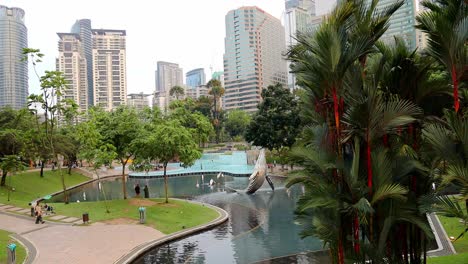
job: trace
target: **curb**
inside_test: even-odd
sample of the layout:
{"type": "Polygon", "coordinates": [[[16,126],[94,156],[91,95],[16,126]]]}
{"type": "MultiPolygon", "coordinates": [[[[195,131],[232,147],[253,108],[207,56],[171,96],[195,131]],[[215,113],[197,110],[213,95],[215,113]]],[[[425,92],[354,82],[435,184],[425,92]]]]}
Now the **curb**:
{"type": "Polygon", "coordinates": [[[25,262],[24,260],[23,264],[30,264],[34,263],[34,261],[37,255],[37,251],[35,247],[31,242],[20,235],[18,234],[11,234],[10,236],[20,243],[21,245],[25,247],[27,255],[26,253],[26,255],[25,262]]]}
{"type": "Polygon", "coordinates": [[[134,261],[144,253],[153,248],[157,246],[171,242],[178,239],[184,238],[199,232],[203,231],[208,230],[223,223],[228,220],[228,213],[224,210],[218,207],[209,204],[181,199],[172,198],[170,199],[188,202],[201,205],[208,207],[217,211],[219,215],[217,218],[206,224],[196,226],[186,230],[182,230],[177,232],[155,240],[137,246],[128,253],[124,255],[118,259],[113,263],[117,264],[122,264],[131,263],[134,261]]]}

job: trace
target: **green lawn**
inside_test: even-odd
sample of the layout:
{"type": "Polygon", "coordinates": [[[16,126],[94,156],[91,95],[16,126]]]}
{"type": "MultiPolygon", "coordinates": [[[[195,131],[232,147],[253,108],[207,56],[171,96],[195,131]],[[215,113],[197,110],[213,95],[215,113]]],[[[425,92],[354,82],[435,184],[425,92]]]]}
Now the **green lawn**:
{"type": "Polygon", "coordinates": [[[429,258],[427,259],[427,263],[432,264],[464,264],[468,263],[468,252],[466,253],[460,253],[455,255],[440,257],[429,258]]]}
{"type": "MultiPolygon", "coordinates": [[[[37,198],[62,190],[62,186],[59,172],[57,171],[45,171],[43,179],[40,177],[38,171],[32,172],[26,172],[13,176],[8,176],[6,180],[6,187],[0,187],[0,203],[13,205],[28,208],[28,203],[37,198]],[[10,201],[7,201],[8,189],[10,186],[15,190],[10,192],[10,201]]],[[[71,175],[66,174],[66,170],[62,170],[65,176],[65,182],[67,187],[72,186],[91,179],[87,177],[73,172],[71,175]]]]}
{"type": "Polygon", "coordinates": [[[16,263],[23,263],[26,257],[26,251],[24,247],[18,242],[12,238],[8,236],[12,233],[2,230],[0,230],[0,263],[6,263],[7,259],[7,256],[6,247],[10,242],[14,242],[17,246],[16,251],[16,263]]]}
{"type": "Polygon", "coordinates": [[[122,218],[137,220],[139,219],[138,207],[142,206],[146,206],[147,218],[146,225],[153,227],[162,232],[168,234],[178,231],[185,228],[185,229],[209,222],[218,216],[217,212],[209,208],[200,205],[194,204],[184,201],[172,200],[166,205],[163,199],[132,199],[124,200],[113,200],[108,202],[110,213],[106,213],[105,202],[101,201],[97,202],[90,202],[72,203],[67,205],[62,203],[51,204],[57,214],[77,217],[81,218],[84,212],[89,213],[89,218],[92,222],[99,221],[122,218]]]}
{"type": "MultiPolygon", "coordinates": [[[[428,259],[428,263],[433,264],[440,264],[444,263],[455,264],[464,264],[468,263],[468,234],[465,234],[465,236],[458,239],[457,241],[453,242],[454,247],[457,253],[457,255],[446,256],[442,257],[430,258],[428,259]]],[[[465,226],[461,223],[460,223],[458,218],[451,218],[438,215],[438,217],[444,228],[448,236],[448,237],[452,236],[456,238],[460,234],[465,230],[465,226]]]]}

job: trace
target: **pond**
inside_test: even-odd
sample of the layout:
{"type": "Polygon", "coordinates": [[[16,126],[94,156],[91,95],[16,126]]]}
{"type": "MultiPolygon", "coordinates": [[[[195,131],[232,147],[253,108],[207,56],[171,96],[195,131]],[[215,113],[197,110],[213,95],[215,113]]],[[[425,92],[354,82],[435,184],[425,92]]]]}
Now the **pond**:
{"type": "MultiPolygon", "coordinates": [[[[222,208],[228,212],[230,218],[226,223],[207,231],[152,249],[138,259],[133,263],[309,263],[326,263],[328,256],[321,251],[323,242],[314,238],[301,239],[299,234],[303,227],[301,222],[296,219],[294,213],[297,201],[304,191],[300,185],[286,190],[284,178],[273,177],[273,181],[276,188],[273,192],[266,182],[259,191],[253,195],[231,191],[245,189],[248,184],[248,178],[227,176],[219,177],[217,173],[209,173],[205,171],[203,174],[185,176],[169,177],[169,196],[174,197],[193,200],[214,205],[222,208]],[[214,186],[207,185],[211,179],[217,182],[214,186]]],[[[107,199],[119,199],[123,198],[121,177],[103,180],[100,185],[96,182],[88,184],[70,191],[70,201],[75,202],[95,201],[104,199],[103,193],[105,192],[107,199]]],[[[137,182],[142,188],[148,184],[151,198],[164,197],[164,180],[160,178],[138,178],[128,178],[126,186],[130,198],[135,195],[134,187],[137,182]]],[[[61,201],[63,197],[58,196],[52,198],[56,202],[61,201]]]]}
{"type": "MultiPolygon", "coordinates": [[[[276,259],[277,263],[291,263],[292,258],[306,259],[309,264],[318,256],[307,254],[295,255],[300,253],[314,251],[321,249],[322,243],[317,239],[311,238],[301,239],[299,233],[302,227],[300,222],[295,219],[294,214],[297,199],[302,195],[303,190],[299,186],[288,189],[284,188],[284,179],[274,177],[275,191],[270,190],[266,183],[255,195],[227,192],[232,189],[243,190],[248,184],[248,178],[227,176],[219,178],[214,174],[192,176],[176,177],[169,178],[169,192],[171,197],[190,199],[215,205],[224,209],[229,213],[229,221],[211,230],[153,249],[133,263],[252,263],[285,256],[287,261],[282,262],[282,258],[276,259]],[[206,184],[212,179],[218,182],[214,187],[206,184]]],[[[120,177],[102,181],[100,185],[96,182],[77,188],[69,192],[70,200],[76,202],[94,201],[104,199],[103,190],[108,199],[122,199],[122,185],[120,177]]],[[[136,183],[149,186],[150,198],[164,197],[164,181],[161,177],[151,179],[129,179],[126,186],[129,196],[134,196],[134,187],[136,183]]],[[[61,195],[52,198],[55,202],[62,201],[61,195]]]]}

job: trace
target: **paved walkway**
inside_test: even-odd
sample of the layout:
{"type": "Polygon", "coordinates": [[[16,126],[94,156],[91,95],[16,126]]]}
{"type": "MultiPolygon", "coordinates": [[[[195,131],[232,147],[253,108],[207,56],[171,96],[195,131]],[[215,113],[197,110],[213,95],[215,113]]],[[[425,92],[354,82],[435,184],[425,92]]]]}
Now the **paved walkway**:
{"type": "Polygon", "coordinates": [[[33,218],[8,214],[4,212],[0,212],[0,229],[6,230],[15,233],[29,241],[35,248],[36,252],[34,261],[29,260],[29,263],[45,264],[66,263],[72,264],[85,263],[112,263],[126,254],[139,245],[161,238],[164,234],[152,228],[141,225],[108,225],[100,223],[96,223],[88,226],[64,225],[56,224],[48,222],[44,224],[35,224],[33,218]]]}

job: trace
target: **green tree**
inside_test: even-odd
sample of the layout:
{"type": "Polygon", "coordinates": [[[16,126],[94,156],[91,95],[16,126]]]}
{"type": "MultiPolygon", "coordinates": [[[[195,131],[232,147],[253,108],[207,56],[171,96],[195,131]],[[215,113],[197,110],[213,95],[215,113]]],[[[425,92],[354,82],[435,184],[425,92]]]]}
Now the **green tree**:
{"type": "Polygon", "coordinates": [[[459,96],[459,84],[460,80],[466,80],[467,71],[468,53],[466,42],[468,35],[468,27],[467,23],[468,9],[468,3],[464,0],[447,0],[429,1],[427,0],[422,2],[422,6],[428,10],[419,14],[416,19],[418,23],[416,27],[426,33],[428,38],[428,46],[426,50],[429,54],[445,66],[451,77],[453,86],[454,112],[458,112],[460,107],[459,96]]]}
{"type": "Polygon", "coordinates": [[[289,55],[298,83],[303,89],[301,93],[300,112],[304,127],[292,155],[296,162],[302,165],[304,171],[291,179],[291,184],[302,182],[306,188],[305,196],[298,203],[298,215],[308,220],[303,235],[313,235],[320,238],[330,247],[333,263],[358,262],[420,263],[425,260],[426,244],[432,235],[424,213],[418,207],[420,198],[431,193],[429,186],[433,178],[425,166],[421,144],[421,125],[425,122],[424,113],[418,105],[438,94],[444,94],[444,86],[428,90],[431,75],[425,67],[430,67],[413,51],[409,51],[397,40],[394,49],[385,46],[377,41],[388,27],[388,20],[403,2],[397,0],[394,5],[380,11],[376,9],[378,1],[349,0],[341,2],[314,35],[306,34],[298,36],[298,45],[291,48],[289,55]]]}
{"type": "Polygon", "coordinates": [[[193,109],[194,111],[198,111],[199,112],[205,116],[209,118],[211,118],[211,111],[212,103],[213,103],[211,98],[206,96],[201,96],[196,100],[195,101],[195,105],[193,109]]]}
{"type": "Polygon", "coordinates": [[[294,143],[300,131],[301,124],[299,116],[297,100],[287,89],[283,88],[280,84],[276,84],[267,88],[262,91],[262,102],[259,104],[257,113],[253,117],[246,131],[246,140],[254,145],[263,147],[271,150],[278,150],[284,147],[291,147],[294,143]]]}
{"type": "MultiPolygon", "coordinates": [[[[100,179],[99,170],[103,165],[110,165],[117,156],[114,146],[110,144],[103,142],[103,138],[95,124],[92,119],[90,121],[84,122],[77,125],[76,130],[76,139],[79,143],[78,157],[87,160],[89,164],[90,164],[98,179],[98,183],[102,180],[100,179]]],[[[102,191],[104,198],[107,213],[111,213],[110,212],[107,201],[106,193],[103,186],[102,189],[97,191],[102,191]]],[[[98,184],[99,188],[100,184],[98,184]]]]}
{"type": "Polygon", "coordinates": [[[171,120],[176,120],[191,132],[196,141],[200,146],[204,144],[208,139],[211,134],[213,134],[213,127],[208,118],[200,113],[193,110],[195,103],[190,99],[188,100],[178,101],[172,102],[170,106],[171,112],[168,118],[171,120]]]}
{"type": "Polygon", "coordinates": [[[170,90],[170,94],[171,96],[175,96],[177,101],[178,99],[179,101],[179,96],[183,96],[185,93],[184,88],[180,86],[173,86],[170,90]]]}
{"type": "Polygon", "coordinates": [[[117,159],[122,166],[122,187],[124,199],[127,199],[125,169],[128,162],[132,157],[136,155],[139,150],[136,146],[136,140],[144,134],[143,124],[138,114],[134,108],[130,108],[126,106],[120,106],[113,111],[108,113],[103,111],[95,111],[93,114],[93,118],[98,126],[99,132],[102,136],[102,140],[104,143],[112,145],[115,149],[117,159]]]}
{"type": "Polygon", "coordinates": [[[213,101],[212,99],[213,105],[212,111],[213,113],[212,118],[213,125],[215,129],[216,137],[216,143],[219,143],[221,127],[221,123],[220,114],[221,108],[220,101],[225,92],[225,90],[222,86],[220,81],[215,79],[211,79],[207,84],[208,89],[209,87],[209,94],[213,96],[213,101]]]}
{"type": "MultiPolygon", "coordinates": [[[[15,156],[22,155],[22,157],[30,156],[31,152],[29,148],[32,134],[31,128],[33,123],[32,115],[25,109],[19,110],[14,110],[10,108],[2,108],[0,111],[0,158],[11,156],[15,156]]],[[[0,186],[5,186],[6,177],[9,170],[2,170],[2,174],[0,186]]]]}
{"type": "Polygon", "coordinates": [[[244,138],[247,128],[251,121],[251,116],[244,111],[237,109],[236,110],[230,111],[227,113],[227,117],[225,123],[225,128],[226,130],[232,138],[238,136],[243,136],[244,138]]]}
{"type": "Polygon", "coordinates": [[[176,120],[169,120],[158,126],[153,130],[145,141],[143,145],[139,145],[142,149],[140,157],[142,159],[159,160],[163,165],[164,171],[165,195],[166,203],[168,203],[168,178],[166,172],[168,163],[173,160],[177,159],[185,165],[183,166],[191,166],[195,160],[201,158],[201,153],[197,147],[197,143],[188,129],[183,126],[176,120]]]}
{"type": "MultiPolygon", "coordinates": [[[[14,174],[15,173],[19,171],[23,171],[25,168],[24,162],[22,161],[20,156],[12,155],[7,155],[0,158],[0,168],[5,175],[9,172],[14,174]]],[[[10,201],[10,190],[13,186],[9,186],[8,191],[8,201],[10,201]]]]}

